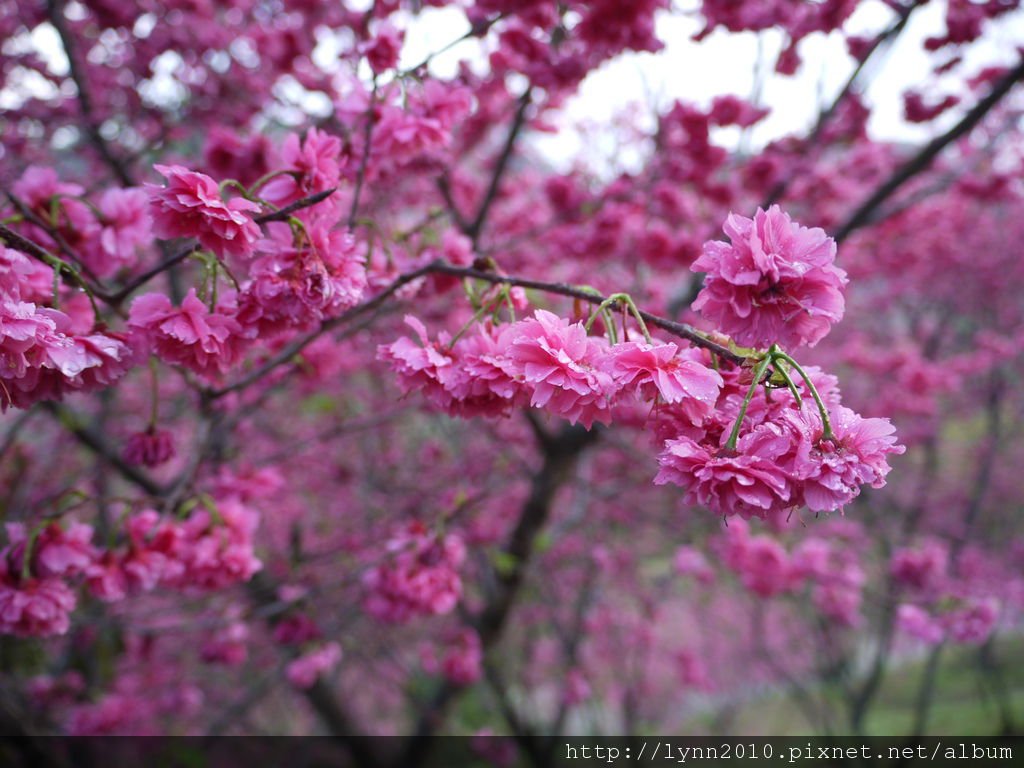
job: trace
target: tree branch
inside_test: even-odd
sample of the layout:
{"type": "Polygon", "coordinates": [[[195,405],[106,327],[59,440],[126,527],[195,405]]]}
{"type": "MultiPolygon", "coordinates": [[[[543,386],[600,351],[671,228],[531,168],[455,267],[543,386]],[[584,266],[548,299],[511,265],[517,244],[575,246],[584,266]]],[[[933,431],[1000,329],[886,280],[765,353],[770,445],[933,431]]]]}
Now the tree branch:
{"type": "Polygon", "coordinates": [[[80,423],[79,418],[71,411],[61,404],[53,402],[44,402],[40,406],[56,417],[80,443],[89,448],[116,470],[124,478],[151,496],[160,497],[167,493],[166,489],[140,470],[124,461],[115,448],[107,443],[104,437],[91,427],[80,423]]]}
{"type": "Polygon", "coordinates": [[[476,215],[464,233],[471,238],[475,250],[491,207],[497,196],[501,182],[510,160],[520,133],[525,123],[526,113],[532,99],[532,87],[528,87],[519,99],[515,114],[500,155],[499,155],[486,192],[481,202],[476,215]]]}
{"type": "Polygon", "coordinates": [[[955,126],[923,147],[917,154],[899,168],[855,210],[833,235],[838,244],[855,230],[867,223],[876,209],[905,183],[919,173],[927,169],[936,156],[950,144],[970,132],[992,108],[996,106],[1018,81],[1024,78],[1024,57],[1015,67],[1007,72],[994,86],[989,94],[975,105],[955,126]]]}
{"type": "MultiPolygon", "coordinates": [[[[581,454],[598,440],[601,433],[598,429],[588,431],[579,426],[566,426],[557,435],[538,443],[543,456],[543,463],[532,479],[530,493],[521,510],[515,529],[503,550],[504,560],[512,564],[508,570],[496,574],[497,591],[482,611],[476,623],[484,653],[496,646],[519,593],[534,551],[537,536],[548,521],[556,493],[569,478],[581,454]]],[[[414,768],[428,760],[430,739],[443,722],[444,712],[461,689],[446,681],[438,688],[430,705],[423,711],[413,735],[407,742],[396,764],[402,768],[414,768]]]]}
{"type": "Polygon", "coordinates": [[[48,0],[47,4],[49,21],[58,33],[68,60],[70,74],[77,88],[79,104],[84,118],[87,132],[93,145],[124,186],[134,186],[135,182],[125,163],[115,155],[100,131],[100,122],[95,114],[93,98],[85,74],[80,67],[77,58],[74,39],[67,25],[64,15],[64,0],[48,0]]]}

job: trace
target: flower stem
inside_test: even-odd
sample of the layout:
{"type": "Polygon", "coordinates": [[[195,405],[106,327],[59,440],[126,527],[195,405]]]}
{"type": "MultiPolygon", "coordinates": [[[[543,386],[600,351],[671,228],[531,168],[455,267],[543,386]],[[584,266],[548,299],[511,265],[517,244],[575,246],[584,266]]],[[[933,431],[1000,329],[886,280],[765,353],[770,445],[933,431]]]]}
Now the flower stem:
{"type": "Polygon", "coordinates": [[[819,410],[822,419],[823,427],[823,439],[834,441],[835,437],[833,432],[829,415],[820,395],[806,371],[790,356],[776,347],[773,357],[789,364],[802,378],[813,397],[819,410]]]}
{"type": "Polygon", "coordinates": [[[802,398],[796,386],[785,365],[781,364],[779,356],[782,352],[781,348],[776,344],[769,349],[769,353],[773,358],[775,363],[774,370],[781,376],[797,403],[798,407],[802,407],[803,403],[802,398]]]}
{"type": "Polygon", "coordinates": [[[750,403],[765,372],[771,363],[773,358],[770,354],[765,354],[763,358],[759,361],[754,370],[753,380],[745,396],[738,415],[724,449],[730,451],[735,451],[742,422],[744,418],[750,403]]]}

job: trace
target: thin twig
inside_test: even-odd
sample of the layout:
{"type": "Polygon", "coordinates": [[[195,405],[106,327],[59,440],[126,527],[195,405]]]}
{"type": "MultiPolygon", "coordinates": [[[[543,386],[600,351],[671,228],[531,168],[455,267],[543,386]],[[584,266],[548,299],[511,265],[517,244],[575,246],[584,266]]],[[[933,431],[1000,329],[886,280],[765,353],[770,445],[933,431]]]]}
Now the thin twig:
{"type": "MultiPolygon", "coordinates": [[[[820,112],[817,120],[809,136],[803,143],[805,150],[815,145],[825,127],[845,100],[849,97],[867,64],[878,50],[887,42],[895,39],[905,28],[912,12],[921,3],[915,2],[902,10],[894,23],[874,40],[862,59],[858,62],[843,87],[828,107],[820,112]]],[[[795,176],[791,175],[778,182],[762,203],[761,207],[766,209],[784,195],[795,176]]]]}
{"type": "Polygon", "coordinates": [[[936,156],[950,144],[970,132],[992,108],[996,106],[1018,81],[1024,78],[1024,57],[1015,67],[1007,72],[995,85],[987,96],[976,104],[960,121],[948,131],[932,140],[913,157],[892,173],[888,180],[874,191],[848,218],[836,231],[833,236],[838,244],[855,230],[867,223],[876,209],[905,183],[919,173],[927,169],[936,156]]]}
{"type": "Polygon", "coordinates": [[[137,486],[151,496],[160,497],[166,493],[166,489],[140,470],[124,461],[118,451],[106,441],[104,437],[91,427],[81,423],[80,418],[63,405],[52,402],[44,402],[41,406],[56,417],[72,434],[82,444],[89,448],[116,470],[125,479],[137,486]]]}
{"type": "Polygon", "coordinates": [[[476,215],[464,233],[471,238],[475,249],[478,242],[491,207],[497,196],[501,182],[510,160],[520,133],[525,123],[527,111],[532,99],[532,88],[528,87],[519,99],[515,114],[500,155],[499,155],[486,192],[481,202],[476,215]]]}

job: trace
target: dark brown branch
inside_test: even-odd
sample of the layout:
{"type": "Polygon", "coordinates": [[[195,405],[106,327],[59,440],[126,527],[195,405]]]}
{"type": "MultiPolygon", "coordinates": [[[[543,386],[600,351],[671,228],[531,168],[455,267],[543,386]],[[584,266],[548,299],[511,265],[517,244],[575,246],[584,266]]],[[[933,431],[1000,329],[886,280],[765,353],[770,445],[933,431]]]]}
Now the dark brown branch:
{"type": "Polygon", "coordinates": [[[370,101],[366,113],[366,124],[363,135],[363,142],[362,154],[355,182],[352,200],[348,220],[348,228],[352,229],[356,222],[361,195],[365,181],[366,170],[369,162],[371,143],[375,120],[375,112],[378,96],[378,91],[376,78],[374,78],[370,101]]]}
{"type": "Polygon", "coordinates": [[[449,179],[444,173],[437,179],[436,183],[452,219],[458,228],[464,232],[468,230],[470,226],[456,204],[453,197],[449,179]]]}
{"type": "Polygon", "coordinates": [[[125,479],[132,483],[151,496],[160,497],[166,493],[166,489],[140,470],[124,461],[116,449],[107,443],[104,437],[91,427],[80,423],[79,418],[63,405],[51,402],[45,402],[41,406],[57,418],[81,444],[89,448],[118,472],[125,479]]]}
{"type": "MultiPolygon", "coordinates": [[[[852,92],[864,69],[876,52],[882,48],[884,44],[895,39],[905,28],[912,12],[921,4],[915,1],[901,11],[896,21],[873,41],[871,45],[831,104],[821,112],[809,136],[803,143],[805,148],[814,146],[829,121],[852,92]]],[[[766,209],[783,196],[795,177],[791,175],[780,181],[768,194],[761,206],[766,209]]]]}
{"type": "Polygon", "coordinates": [[[888,180],[872,193],[835,232],[833,237],[839,243],[855,230],[866,224],[876,209],[905,183],[919,173],[927,169],[938,154],[950,144],[970,132],[991,109],[995,107],[1017,82],[1024,78],[1024,59],[1021,59],[1015,67],[1007,72],[994,86],[988,95],[980,101],[953,127],[927,144],[912,158],[895,171],[888,180]]]}
{"type": "Polygon", "coordinates": [[[491,207],[496,198],[505,172],[526,119],[526,113],[531,103],[532,97],[532,88],[528,88],[519,99],[518,104],[512,123],[490,179],[488,188],[481,202],[476,215],[464,233],[471,238],[475,249],[478,242],[491,207]]]}
{"type": "MultiPolygon", "coordinates": [[[[532,478],[530,493],[519,514],[518,522],[503,552],[505,561],[512,565],[506,570],[495,574],[496,590],[485,606],[476,623],[484,653],[495,647],[501,636],[526,575],[535,547],[537,536],[548,521],[556,494],[570,477],[581,454],[598,440],[601,433],[597,429],[588,431],[579,426],[566,426],[558,434],[539,441],[544,462],[532,478]]],[[[443,683],[436,692],[429,706],[423,710],[412,737],[408,740],[396,765],[406,768],[413,768],[427,761],[431,737],[443,723],[444,713],[459,692],[459,688],[449,683],[443,683]]]]}
{"type": "Polygon", "coordinates": [[[94,273],[69,244],[58,228],[45,221],[39,216],[23,201],[9,190],[5,190],[5,194],[24,219],[45,231],[54,241],[63,253],[73,259],[84,274],[97,286],[100,282],[98,276],[94,273]]]}
{"type": "Polygon", "coordinates": [[[85,287],[93,295],[106,301],[109,297],[102,290],[87,282],[86,278],[76,269],[71,267],[68,263],[48,251],[33,241],[12,230],[5,225],[0,224],[0,239],[12,248],[34,258],[58,271],[62,281],[70,287],[79,288],[85,287]]]}
{"type": "Polygon", "coordinates": [[[291,214],[299,210],[313,206],[325,200],[333,194],[337,188],[335,187],[308,196],[294,202],[276,211],[258,216],[254,217],[255,223],[264,223],[274,221],[286,221],[291,214]]]}
{"type": "MultiPolygon", "coordinates": [[[[577,299],[595,305],[601,304],[607,298],[600,294],[564,284],[524,279],[471,268],[458,267],[439,260],[397,278],[381,293],[363,304],[354,307],[337,317],[323,322],[318,329],[292,342],[281,351],[238,381],[210,393],[211,398],[216,399],[249,386],[292,358],[324,333],[379,308],[402,287],[432,273],[484,280],[491,283],[522,287],[577,299]]],[[[745,362],[746,358],[711,340],[691,326],[639,310],[646,323],[662,329],[697,346],[711,351],[724,361],[739,365],[745,362]]]]}
{"type": "Polygon", "coordinates": [[[193,244],[161,262],[157,265],[131,281],[110,297],[112,303],[118,304],[140,287],[153,278],[182,262],[192,254],[200,250],[199,244],[193,244]]]}
{"type": "MultiPolygon", "coordinates": [[[[424,268],[424,271],[482,280],[493,283],[526,288],[576,299],[599,306],[607,298],[598,293],[560,283],[551,283],[497,274],[492,272],[456,266],[442,262],[436,262],[424,268]]],[[[672,320],[641,310],[640,314],[645,322],[686,340],[695,346],[709,350],[724,360],[738,365],[745,361],[744,357],[735,353],[726,347],[709,339],[690,325],[672,320]]]]}
{"type": "Polygon", "coordinates": [[[95,114],[93,97],[87,79],[78,62],[74,39],[64,17],[64,0],[48,0],[48,18],[60,37],[69,65],[70,75],[76,86],[78,94],[78,101],[84,118],[86,130],[93,145],[124,186],[134,186],[135,182],[125,163],[114,154],[109,144],[102,135],[100,122],[95,114]]]}
{"type": "MultiPolygon", "coordinates": [[[[374,751],[371,740],[363,735],[325,681],[319,677],[313,686],[305,690],[306,699],[318,715],[330,734],[351,753],[356,765],[368,768],[380,765],[381,761],[374,751]]],[[[251,602],[258,613],[266,609],[277,605],[277,585],[264,573],[258,573],[247,585],[247,591],[251,602]]],[[[267,625],[272,629],[276,622],[280,620],[281,615],[275,612],[266,616],[267,625]]]]}

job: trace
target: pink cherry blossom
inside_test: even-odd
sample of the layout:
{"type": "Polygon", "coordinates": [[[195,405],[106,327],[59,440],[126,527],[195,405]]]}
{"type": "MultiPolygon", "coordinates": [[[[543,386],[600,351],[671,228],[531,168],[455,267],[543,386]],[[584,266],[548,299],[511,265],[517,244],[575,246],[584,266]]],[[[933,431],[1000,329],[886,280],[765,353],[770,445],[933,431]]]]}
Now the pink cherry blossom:
{"type": "Polygon", "coordinates": [[[902,631],[918,640],[930,644],[936,644],[942,641],[945,635],[945,631],[940,622],[919,606],[911,604],[900,604],[897,613],[897,624],[902,631]]]}
{"type": "Polygon", "coordinates": [[[732,244],[712,241],[705,244],[703,254],[693,265],[693,270],[707,273],[704,286],[693,305],[705,318],[742,345],[766,348],[775,342],[786,347],[816,344],[844,314],[843,288],[847,281],[845,272],[834,265],[836,245],[821,229],[807,229],[796,224],[775,205],[766,212],[759,208],[753,220],[730,214],[724,228],[732,244]]]}
{"type": "Polygon", "coordinates": [[[91,259],[90,264],[99,276],[113,275],[119,268],[132,266],[136,263],[138,249],[151,243],[153,238],[152,221],[149,211],[149,197],[142,188],[107,189],[99,199],[98,207],[101,217],[101,227],[98,240],[99,250],[91,259]]]}
{"type": "Polygon", "coordinates": [[[946,575],[949,554],[947,547],[939,541],[929,540],[918,547],[897,549],[891,556],[889,570],[894,580],[903,587],[922,592],[930,591],[939,586],[946,575]]]}
{"type": "Polygon", "coordinates": [[[250,254],[259,235],[259,228],[250,214],[260,211],[259,205],[238,196],[225,202],[215,181],[207,175],[176,166],[158,165],[153,167],[168,180],[167,187],[149,185],[153,228],[156,235],[163,238],[196,237],[202,246],[218,256],[246,257],[250,254]]]}
{"type": "Polygon", "coordinates": [[[699,355],[680,351],[675,343],[651,344],[643,342],[627,342],[612,346],[610,352],[610,365],[622,388],[634,387],[639,389],[644,400],[653,400],[656,394],[665,402],[670,404],[683,403],[688,414],[699,424],[712,413],[723,383],[720,375],[695,358],[699,355]]]}
{"type": "Polygon", "coordinates": [[[152,468],[167,462],[175,455],[174,441],[173,436],[169,431],[150,427],[145,431],[132,434],[126,442],[122,454],[125,461],[130,464],[146,466],[152,468]]]}
{"type": "Polygon", "coordinates": [[[458,634],[448,647],[441,661],[441,670],[446,679],[457,685],[470,685],[480,679],[482,675],[483,654],[478,634],[472,630],[464,630],[458,634]]]}
{"type": "Polygon", "coordinates": [[[418,615],[437,615],[449,613],[454,609],[462,594],[462,583],[459,570],[465,558],[465,546],[459,536],[451,534],[441,537],[430,533],[419,524],[413,524],[388,542],[388,548],[394,555],[380,565],[373,567],[364,574],[363,582],[367,592],[364,602],[365,610],[380,621],[392,623],[403,623],[418,615]]]}
{"type": "Polygon", "coordinates": [[[686,502],[701,505],[720,516],[763,517],[778,511],[783,511],[792,507],[790,482],[771,454],[762,456],[755,453],[740,453],[736,455],[716,454],[690,438],[682,437],[676,440],[668,440],[659,458],[660,469],[654,480],[655,484],[673,483],[685,489],[686,502]]]}
{"type": "Polygon", "coordinates": [[[76,605],[75,595],[65,581],[58,577],[22,579],[20,574],[12,573],[4,558],[0,563],[0,634],[11,634],[22,637],[42,637],[65,634],[70,627],[70,615],[76,605]]]}
{"type": "Polygon", "coordinates": [[[320,677],[334,669],[340,663],[342,656],[342,648],[337,642],[329,642],[289,662],[286,668],[286,676],[290,683],[299,689],[307,689],[313,686],[320,677]]]}
{"type": "Polygon", "coordinates": [[[950,639],[958,643],[979,645],[985,642],[991,634],[995,627],[999,617],[999,605],[998,600],[991,598],[976,600],[971,600],[963,607],[957,609],[942,617],[942,622],[949,634],[950,639]]]}
{"type": "Polygon", "coordinates": [[[536,310],[533,318],[518,322],[508,350],[504,370],[530,391],[530,406],[543,408],[573,423],[579,422],[589,429],[596,420],[609,424],[611,398],[618,392],[614,379],[604,368],[608,345],[602,340],[588,335],[582,323],[573,323],[545,310],[536,310]]]}
{"type": "Polygon", "coordinates": [[[180,364],[205,377],[216,378],[231,367],[239,355],[243,341],[240,335],[241,327],[232,315],[221,311],[212,311],[197,298],[195,290],[191,289],[177,309],[166,295],[155,293],[144,294],[135,299],[131,305],[128,323],[160,358],[169,363],[180,364]]]}

